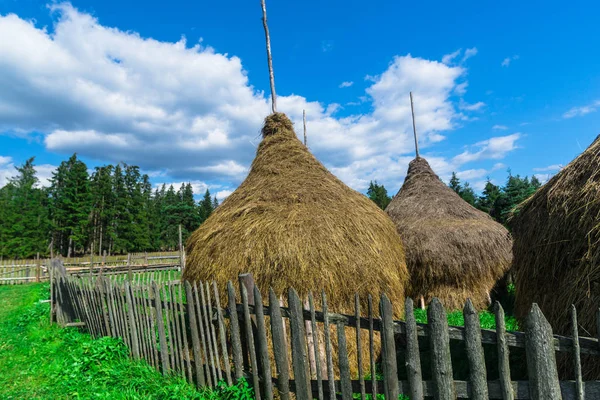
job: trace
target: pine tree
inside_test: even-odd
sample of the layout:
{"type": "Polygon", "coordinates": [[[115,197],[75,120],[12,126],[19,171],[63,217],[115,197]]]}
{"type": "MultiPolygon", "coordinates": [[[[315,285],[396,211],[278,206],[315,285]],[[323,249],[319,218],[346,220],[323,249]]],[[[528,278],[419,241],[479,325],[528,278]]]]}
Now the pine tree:
{"type": "Polygon", "coordinates": [[[374,202],[383,210],[388,206],[391,201],[391,197],[388,194],[386,189],[384,185],[380,185],[375,181],[371,181],[368,188],[367,192],[367,196],[374,202]]]}
{"type": "Polygon", "coordinates": [[[498,198],[501,194],[501,190],[498,186],[493,184],[488,177],[487,181],[481,196],[479,196],[477,203],[477,208],[487,213],[491,213],[495,203],[498,198]]]}
{"type": "Polygon", "coordinates": [[[473,206],[475,206],[476,202],[477,199],[474,191],[470,186],[469,182],[465,182],[461,189],[460,194],[459,192],[460,197],[468,203],[473,206]]]}
{"type": "Polygon", "coordinates": [[[219,205],[219,204],[218,200],[216,196],[214,196],[213,201],[213,212],[219,205]]]}
{"type": "Polygon", "coordinates": [[[213,202],[211,196],[210,191],[207,189],[202,199],[199,204],[199,215],[200,223],[202,223],[212,214],[213,208],[213,202]]]}
{"type": "Polygon", "coordinates": [[[462,189],[460,182],[460,180],[457,176],[455,172],[452,172],[452,175],[448,186],[458,194],[460,194],[460,193],[462,189]]]}

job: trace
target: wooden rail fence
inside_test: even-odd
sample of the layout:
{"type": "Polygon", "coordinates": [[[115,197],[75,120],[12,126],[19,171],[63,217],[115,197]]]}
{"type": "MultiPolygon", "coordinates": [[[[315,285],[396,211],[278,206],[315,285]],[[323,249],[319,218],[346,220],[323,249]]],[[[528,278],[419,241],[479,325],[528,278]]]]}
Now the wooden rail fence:
{"type": "Polygon", "coordinates": [[[95,337],[110,336],[123,338],[134,358],[143,358],[164,374],[177,373],[199,386],[215,386],[220,380],[230,384],[244,376],[254,388],[256,398],[272,399],[275,392],[280,399],[289,399],[292,392],[297,399],[365,398],[383,393],[387,399],[397,399],[400,393],[407,394],[411,400],[468,398],[479,399],[600,399],[600,381],[582,382],[579,354],[600,357],[598,339],[577,337],[576,309],[572,308],[573,337],[555,336],[537,305],[533,305],[523,332],[506,332],[502,307],[495,305],[497,330],[480,329],[478,314],[468,301],[464,310],[465,327],[448,327],[445,310],[435,298],[428,308],[428,325],[416,324],[412,300],[407,299],[405,321],[392,319],[392,304],[384,294],[379,301],[379,312],[374,311],[374,301],[369,297],[366,315],[361,315],[360,300],[356,295],[353,316],[328,312],[326,294],[320,295],[321,311],[315,309],[315,300],[310,294],[304,303],[293,288],[287,294],[287,307],[272,290],[268,295],[268,306],[263,304],[262,294],[252,283],[251,276],[241,277],[239,295],[230,282],[223,294],[214,282],[159,285],[155,282],[132,283],[128,280],[117,281],[101,276],[86,279],[60,274],[53,286],[57,321],[65,325],[82,325],[95,337]],[[575,380],[559,382],[556,361],[556,352],[572,354],[575,380]],[[511,380],[510,352],[521,350],[527,365],[527,380],[511,380]],[[463,344],[461,358],[468,366],[468,377],[456,380],[453,366],[456,362],[451,352],[452,344],[463,344]],[[483,348],[491,345],[496,349],[497,378],[490,379],[483,348]],[[349,356],[351,342],[357,354],[349,356]],[[351,359],[357,372],[351,376],[351,359]]]}

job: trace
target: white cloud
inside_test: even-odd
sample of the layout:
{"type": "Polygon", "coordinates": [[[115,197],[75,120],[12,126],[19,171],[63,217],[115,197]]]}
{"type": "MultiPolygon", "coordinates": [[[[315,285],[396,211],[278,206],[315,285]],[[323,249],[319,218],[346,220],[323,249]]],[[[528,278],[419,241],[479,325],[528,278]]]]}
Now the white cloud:
{"type": "Polygon", "coordinates": [[[460,179],[465,180],[469,180],[484,177],[489,173],[486,169],[468,169],[470,170],[465,170],[457,172],[457,175],[460,179]]]}
{"type": "Polygon", "coordinates": [[[220,202],[221,202],[226,198],[232,193],[233,193],[233,190],[221,190],[216,193],[216,196],[219,201],[220,202]]]}
{"type": "Polygon", "coordinates": [[[507,153],[511,152],[517,148],[516,142],[521,137],[521,133],[516,133],[507,136],[493,137],[487,140],[476,143],[474,147],[478,150],[472,151],[467,150],[453,158],[454,162],[460,165],[470,162],[486,159],[501,159],[505,157],[507,153]]]}
{"type": "Polygon", "coordinates": [[[339,88],[345,88],[350,87],[355,83],[352,81],[346,81],[342,82],[339,86],[339,88]]]}
{"type": "MultiPolygon", "coordinates": [[[[0,131],[13,130],[44,133],[47,150],[64,153],[73,153],[107,162],[125,161],[173,181],[218,182],[223,186],[217,189],[225,192],[236,186],[245,176],[256,151],[262,121],[269,111],[269,100],[252,86],[239,58],[217,53],[211,48],[198,44],[190,46],[184,38],[174,43],[145,38],[136,33],[103,26],[91,15],[80,12],[67,3],[51,6],[58,16],[52,29],[44,29],[13,14],[0,16],[0,37],[10,37],[14,40],[0,42],[0,131]]],[[[278,96],[279,110],[285,112],[301,128],[302,109],[307,111],[308,141],[311,151],[329,168],[355,189],[365,190],[371,178],[397,188],[403,179],[408,161],[413,157],[412,125],[408,92],[413,91],[420,143],[424,152],[432,144],[442,141],[448,133],[469,118],[468,112],[482,108],[479,103],[468,104],[461,111],[453,99],[453,94],[466,92],[466,68],[408,55],[394,57],[385,71],[369,77],[370,83],[360,101],[371,105],[369,113],[335,117],[338,104],[324,104],[296,95],[278,96]]],[[[455,162],[438,157],[427,157],[441,176],[452,171],[455,162]]],[[[469,48],[463,55],[463,61],[477,52],[469,48]]],[[[330,50],[334,43],[325,41],[330,50]]]]}
{"type": "Polygon", "coordinates": [[[459,108],[462,110],[473,111],[477,111],[482,109],[485,105],[485,103],[480,101],[472,104],[466,103],[461,97],[459,104],[459,108]]]}
{"type": "Polygon", "coordinates": [[[501,66],[506,67],[508,67],[511,63],[511,62],[519,59],[520,58],[519,55],[514,55],[510,57],[507,57],[502,61],[501,66]]]}
{"type": "Polygon", "coordinates": [[[507,126],[503,125],[495,125],[491,128],[494,130],[508,130],[509,128],[507,126]]]}
{"type": "Polygon", "coordinates": [[[545,167],[537,168],[533,168],[533,171],[538,172],[552,172],[561,170],[563,167],[563,166],[559,164],[556,164],[545,167]]]}
{"type": "Polygon", "coordinates": [[[476,47],[472,47],[474,48],[470,48],[466,49],[464,55],[462,59],[462,62],[464,62],[468,59],[474,56],[478,53],[478,51],[476,47]]]}
{"type": "MultiPolygon", "coordinates": [[[[7,184],[10,179],[16,176],[19,172],[15,169],[15,165],[12,157],[6,156],[0,156],[0,188],[7,184]]],[[[56,166],[49,164],[42,164],[40,165],[35,165],[36,175],[39,181],[37,186],[46,187],[50,185],[50,180],[52,177],[52,173],[56,170],[56,166]]]]}
{"type": "Polygon", "coordinates": [[[9,179],[14,176],[16,172],[14,168],[14,165],[12,161],[12,157],[6,156],[0,156],[0,188],[7,184],[9,179]]]}
{"type": "Polygon", "coordinates": [[[452,53],[444,55],[442,58],[442,63],[447,65],[450,64],[461,54],[462,50],[463,49],[458,49],[452,53]]]}
{"type": "Polygon", "coordinates": [[[585,106],[574,107],[569,110],[563,114],[563,118],[567,119],[579,116],[583,116],[590,113],[597,111],[597,107],[600,107],[600,100],[597,100],[585,106]]]}

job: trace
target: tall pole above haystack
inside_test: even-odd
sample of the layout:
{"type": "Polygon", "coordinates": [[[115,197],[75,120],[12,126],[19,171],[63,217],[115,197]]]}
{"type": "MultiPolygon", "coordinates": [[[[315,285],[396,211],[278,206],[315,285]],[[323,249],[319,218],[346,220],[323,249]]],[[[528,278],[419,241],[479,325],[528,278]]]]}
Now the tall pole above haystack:
{"type": "Polygon", "coordinates": [[[416,159],[420,158],[419,151],[418,140],[416,128],[414,110],[413,99],[412,92],[410,92],[411,111],[412,115],[413,130],[414,136],[416,155],[416,159]]]}
{"type": "Polygon", "coordinates": [[[303,111],[303,120],[304,138],[304,144],[306,147],[307,143],[307,138],[306,121],[306,113],[304,109],[303,111]]]}
{"type": "Polygon", "coordinates": [[[273,69],[272,60],[270,40],[270,36],[268,28],[267,21],[266,7],[265,0],[261,0],[261,3],[263,16],[262,20],[266,38],[266,47],[268,59],[268,66],[269,70],[270,84],[272,103],[272,112],[275,113],[276,111],[276,97],[274,77],[274,73],[273,69]]]}

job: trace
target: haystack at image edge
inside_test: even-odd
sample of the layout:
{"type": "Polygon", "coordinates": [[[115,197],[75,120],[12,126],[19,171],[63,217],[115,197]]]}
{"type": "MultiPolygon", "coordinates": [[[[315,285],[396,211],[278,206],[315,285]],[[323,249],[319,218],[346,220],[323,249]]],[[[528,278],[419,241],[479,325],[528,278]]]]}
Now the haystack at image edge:
{"type": "Polygon", "coordinates": [[[304,297],[310,289],[313,293],[325,290],[331,310],[350,311],[354,303],[354,294],[358,293],[364,301],[369,293],[377,300],[380,293],[386,293],[393,303],[395,313],[402,317],[405,288],[408,278],[402,241],[393,224],[384,212],[365,196],[349,188],[325,168],[297,138],[290,120],[283,113],[274,113],[266,118],[262,132],[263,138],[246,179],[189,238],[187,244],[187,264],[183,277],[184,281],[215,280],[222,289],[229,280],[236,282],[240,273],[251,273],[263,295],[272,287],[279,296],[292,286],[304,297]]]}
{"type": "Polygon", "coordinates": [[[512,243],[509,231],[485,213],[474,208],[441,181],[424,158],[417,156],[409,165],[408,172],[402,187],[385,210],[394,222],[404,242],[408,269],[411,277],[407,295],[416,300],[423,298],[426,304],[434,297],[438,297],[447,309],[462,309],[467,298],[471,298],[475,306],[480,309],[486,308],[489,302],[489,294],[494,285],[510,268],[512,255],[511,250],[512,243]]]}
{"type": "MultiPolygon", "coordinates": [[[[575,305],[578,315],[579,331],[581,336],[598,337],[597,313],[600,302],[600,135],[586,150],[551,179],[530,198],[517,207],[510,221],[514,237],[514,266],[516,285],[516,296],[515,311],[517,318],[523,321],[534,302],[538,304],[556,334],[570,335],[569,313],[571,305],[575,305]]],[[[584,373],[587,379],[600,379],[600,367],[595,359],[586,363],[584,358],[584,373]]],[[[565,369],[571,368],[570,361],[566,361],[565,369]]]]}

